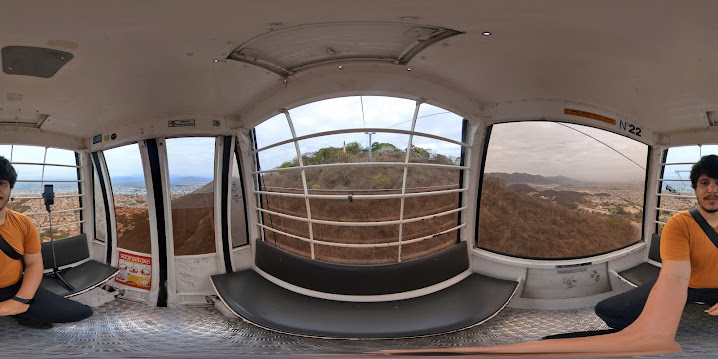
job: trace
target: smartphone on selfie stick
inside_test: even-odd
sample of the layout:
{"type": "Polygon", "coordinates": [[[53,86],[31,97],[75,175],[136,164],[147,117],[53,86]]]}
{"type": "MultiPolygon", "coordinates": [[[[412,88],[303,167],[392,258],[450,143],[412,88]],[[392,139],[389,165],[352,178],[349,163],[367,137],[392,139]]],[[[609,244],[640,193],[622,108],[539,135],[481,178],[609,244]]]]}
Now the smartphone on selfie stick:
{"type": "Polygon", "coordinates": [[[53,185],[44,185],[44,190],[42,194],[43,199],[48,213],[49,225],[50,238],[53,263],[53,270],[52,275],[56,278],[60,280],[70,291],[76,289],[66,281],[61,275],[58,268],[56,259],[52,226],[51,215],[51,205],[53,205],[55,196],[54,193],[53,185]]]}

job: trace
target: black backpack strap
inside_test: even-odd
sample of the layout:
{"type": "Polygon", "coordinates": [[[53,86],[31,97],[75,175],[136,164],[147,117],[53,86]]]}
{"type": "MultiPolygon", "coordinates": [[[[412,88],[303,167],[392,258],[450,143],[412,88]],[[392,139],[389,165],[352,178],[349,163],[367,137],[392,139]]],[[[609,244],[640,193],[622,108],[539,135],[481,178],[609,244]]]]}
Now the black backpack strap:
{"type": "Polygon", "coordinates": [[[15,260],[19,260],[22,259],[22,255],[21,255],[13,248],[9,244],[0,234],[0,249],[9,257],[15,260]]]}
{"type": "Polygon", "coordinates": [[[692,208],[689,212],[693,218],[699,225],[708,237],[717,248],[718,246],[718,234],[713,227],[710,226],[700,213],[697,208],[692,208]]]}

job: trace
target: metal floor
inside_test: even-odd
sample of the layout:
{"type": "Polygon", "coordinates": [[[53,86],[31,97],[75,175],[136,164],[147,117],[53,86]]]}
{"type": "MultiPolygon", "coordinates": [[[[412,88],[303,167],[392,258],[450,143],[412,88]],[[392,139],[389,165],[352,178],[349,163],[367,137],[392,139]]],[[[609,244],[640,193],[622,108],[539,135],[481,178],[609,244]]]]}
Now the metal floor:
{"type": "MultiPolygon", "coordinates": [[[[5,358],[239,358],[267,358],[306,357],[330,355],[338,358],[383,349],[416,349],[432,347],[485,346],[537,339],[545,335],[573,331],[603,329],[604,325],[593,313],[590,308],[574,310],[546,311],[507,308],[496,317],[483,325],[455,333],[421,338],[389,340],[334,340],[307,338],[274,333],[243,322],[238,319],[228,319],[211,306],[195,307],[159,308],[122,300],[116,300],[96,308],[94,316],[80,323],[58,324],[50,330],[34,330],[19,326],[12,318],[0,317],[1,356],[5,358]]],[[[703,313],[705,306],[689,305],[684,314],[677,340],[684,347],[684,352],[654,358],[695,358],[714,357],[718,344],[712,344],[718,329],[718,319],[703,313]]]]}

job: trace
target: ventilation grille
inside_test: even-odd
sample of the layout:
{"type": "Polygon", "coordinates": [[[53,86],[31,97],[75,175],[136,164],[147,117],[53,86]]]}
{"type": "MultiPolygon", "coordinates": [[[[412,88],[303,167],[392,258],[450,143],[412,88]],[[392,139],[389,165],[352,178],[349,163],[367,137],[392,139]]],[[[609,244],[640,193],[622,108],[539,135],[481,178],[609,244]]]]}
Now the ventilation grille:
{"type": "Polygon", "coordinates": [[[0,111],[0,127],[9,127],[32,128],[40,128],[50,115],[44,114],[37,114],[30,116],[16,116],[12,118],[2,117],[3,113],[0,111]]]}
{"type": "Polygon", "coordinates": [[[232,51],[228,59],[250,63],[267,69],[286,77],[312,66],[336,62],[357,61],[376,61],[400,64],[407,64],[418,52],[439,41],[463,33],[455,30],[433,26],[402,23],[372,22],[346,22],[342,23],[327,23],[296,26],[272,31],[258,36],[242,44],[232,51]]]}

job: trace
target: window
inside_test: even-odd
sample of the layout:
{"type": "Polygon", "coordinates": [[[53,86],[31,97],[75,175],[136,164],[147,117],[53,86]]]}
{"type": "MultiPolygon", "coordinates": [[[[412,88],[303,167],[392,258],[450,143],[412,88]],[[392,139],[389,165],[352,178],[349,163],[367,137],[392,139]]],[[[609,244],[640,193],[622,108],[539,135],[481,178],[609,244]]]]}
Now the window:
{"type": "Polygon", "coordinates": [[[296,254],[327,262],[351,264],[379,264],[415,259],[440,251],[457,242],[458,232],[464,225],[459,223],[460,197],[466,190],[459,185],[464,168],[460,164],[461,151],[468,148],[462,141],[463,118],[437,107],[409,100],[387,97],[362,97],[330,99],[305,105],[269,119],[254,129],[256,161],[255,167],[257,195],[263,239],[273,245],[296,254]]]}
{"type": "Polygon", "coordinates": [[[80,191],[79,186],[80,181],[76,154],[74,151],[34,146],[8,145],[1,145],[0,154],[10,160],[18,174],[18,180],[12,191],[12,200],[8,205],[9,209],[28,215],[39,229],[41,240],[59,239],[80,234],[82,230],[80,191]],[[53,185],[55,196],[54,204],[50,206],[51,214],[48,213],[42,196],[44,185],[53,185]]]}
{"type": "Polygon", "coordinates": [[[491,128],[483,175],[479,211],[478,247],[511,256],[530,258],[557,259],[590,256],[619,249],[640,240],[648,146],[628,138],[606,131],[574,124],[538,121],[495,124],[491,128]]]}
{"type": "Polygon", "coordinates": [[[243,182],[241,177],[237,151],[233,157],[232,175],[230,184],[231,188],[231,197],[230,201],[231,211],[231,226],[232,246],[235,247],[243,246],[248,244],[247,221],[245,210],[245,204],[243,182]]]}
{"type": "Polygon", "coordinates": [[[175,138],[166,140],[169,175],[174,246],[175,255],[188,255],[212,253],[216,252],[215,239],[214,212],[214,170],[215,138],[175,138]]]}
{"type": "Polygon", "coordinates": [[[106,242],[107,238],[107,233],[106,212],[102,189],[96,167],[93,166],[93,184],[94,194],[93,198],[95,209],[94,217],[95,219],[95,239],[99,241],[106,242]]]}
{"type": "Polygon", "coordinates": [[[713,154],[718,154],[718,145],[695,145],[691,146],[673,147],[665,151],[665,161],[662,165],[661,175],[660,180],[658,213],[656,223],[656,233],[660,234],[666,221],[674,214],[697,207],[697,203],[690,179],[690,172],[693,164],[699,161],[702,156],[713,154]]]}
{"type": "Polygon", "coordinates": [[[147,195],[143,169],[138,144],[132,144],[103,151],[112,186],[112,190],[115,212],[118,242],[118,248],[125,249],[141,253],[151,253],[151,244],[147,195]]]}

